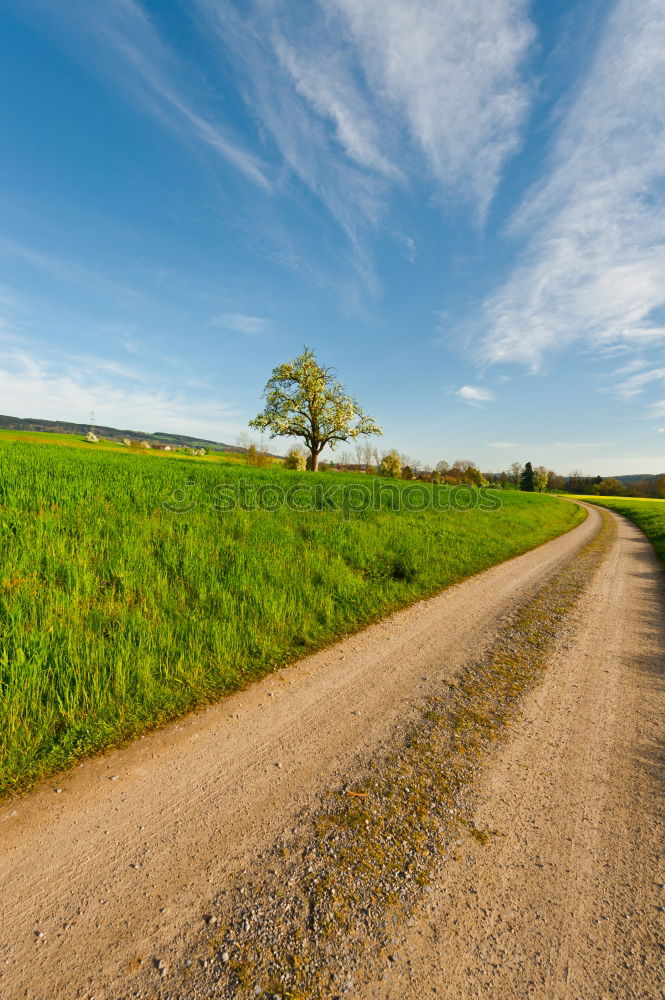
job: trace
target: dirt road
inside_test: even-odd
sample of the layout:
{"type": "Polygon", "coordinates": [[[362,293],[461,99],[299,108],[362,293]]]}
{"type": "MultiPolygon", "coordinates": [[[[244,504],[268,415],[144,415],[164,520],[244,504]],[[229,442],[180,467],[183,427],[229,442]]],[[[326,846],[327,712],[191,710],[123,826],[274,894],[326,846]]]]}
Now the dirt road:
{"type": "Polygon", "coordinates": [[[618,517],[618,538],[578,611],[578,627],[561,648],[540,686],[528,698],[521,722],[488,769],[479,791],[477,823],[501,833],[487,848],[470,839],[457,865],[446,868],[429,888],[418,918],[399,942],[399,959],[357,994],[359,999],[412,1000],[433,996],[449,1000],[533,998],[539,1000],[655,1000],[665,995],[664,882],[662,853],[665,842],[663,722],[665,718],[665,600],[663,574],[645,537],[630,523],[618,517]]]}
{"type": "MultiPolygon", "coordinates": [[[[503,615],[522,602],[596,532],[600,516],[593,510],[586,522],[568,535],[478,576],[266,679],[252,688],[118,752],[87,763],[30,796],[0,807],[0,998],[46,1000],[143,996],[146,975],[157,979],[156,958],[178,956],[201,931],[212,896],[257,862],[264,848],[295,823],[298,812],[388,738],[398,720],[417,714],[425,698],[490,643],[503,615]]],[[[621,521],[619,536],[587,598],[579,631],[528,704],[523,724],[487,774],[483,821],[507,834],[441,876],[429,891],[427,904],[382,980],[365,984],[363,997],[521,997],[652,997],[654,953],[649,942],[657,912],[654,858],[663,831],[654,810],[662,804],[655,729],[663,708],[662,671],[664,654],[662,573],[637,529],[621,521]]]]}

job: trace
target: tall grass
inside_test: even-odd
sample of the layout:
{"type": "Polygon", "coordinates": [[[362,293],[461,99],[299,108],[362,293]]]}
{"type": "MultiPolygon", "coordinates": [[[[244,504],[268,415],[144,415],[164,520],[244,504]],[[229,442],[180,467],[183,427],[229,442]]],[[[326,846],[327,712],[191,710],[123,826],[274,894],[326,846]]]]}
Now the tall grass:
{"type": "Polygon", "coordinates": [[[0,444],[0,627],[2,631],[0,723],[0,794],[20,788],[90,752],[110,746],[176,714],[242,686],[267,671],[399,607],[537,545],[571,528],[584,516],[576,506],[554,498],[505,492],[500,511],[393,511],[384,505],[351,515],[330,509],[214,510],[213,504],[220,481],[237,487],[242,479],[254,485],[367,481],[365,477],[248,469],[128,454],[11,442],[0,444]]]}
{"type": "Polygon", "coordinates": [[[589,496],[580,498],[607,508],[617,511],[630,519],[646,534],[653,546],[663,567],[665,568],[665,500],[652,500],[636,498],[623,498],[589,496]]]}

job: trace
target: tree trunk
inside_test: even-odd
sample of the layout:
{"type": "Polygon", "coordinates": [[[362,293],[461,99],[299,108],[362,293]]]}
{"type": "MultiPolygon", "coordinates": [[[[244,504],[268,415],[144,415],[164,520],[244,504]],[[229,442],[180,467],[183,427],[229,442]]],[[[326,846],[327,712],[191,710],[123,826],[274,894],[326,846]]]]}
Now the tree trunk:
{"type": "Polygon", "coordinates": [[[324,446],[316,433],[312,432],[307,443],[310,449],[310,453],[307,459],[307,469],[314,472],[318,471],[319,463],[319,455],[324,446]]]}

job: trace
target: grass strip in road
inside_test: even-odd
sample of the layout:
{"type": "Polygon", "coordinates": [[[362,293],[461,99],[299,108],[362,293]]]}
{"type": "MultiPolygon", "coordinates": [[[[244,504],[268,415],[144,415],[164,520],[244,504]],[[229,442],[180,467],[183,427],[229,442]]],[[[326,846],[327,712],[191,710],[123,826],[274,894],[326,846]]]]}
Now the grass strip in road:
{"type": "Polygon", "coordinates": [[[325,1000],[346,995],[353,989],[354,974],[385,954],[396,924],[413,910],[438,865],[454,859],[459,838],[470,835],[485,844],[493,832],[475,828],[470,801],[474,783],[495,742],[505,737],[520,711],[521,699],[537,682],[550,660],[557,638],[568,625],[578,601],[604,557],[615,535],[614,521],[605,513],[600,533],[538,591],[537,595],[508,619],[486,657],[467,666],[455,681],[423,707],[421,719],[396,736],[390,752],[382,759],[375,758],[363,777],[327,794],[319,808],[304,816],[296,834],[276,845],[268,863],[269,875],[250,881],[218,900],[216,931],[185,969],[175,969],[175,984],[162,983],[159,997],[170,1000],[185,992],[190,1000],[209,998],[278,998],[282,1000],[325,1000]]]}

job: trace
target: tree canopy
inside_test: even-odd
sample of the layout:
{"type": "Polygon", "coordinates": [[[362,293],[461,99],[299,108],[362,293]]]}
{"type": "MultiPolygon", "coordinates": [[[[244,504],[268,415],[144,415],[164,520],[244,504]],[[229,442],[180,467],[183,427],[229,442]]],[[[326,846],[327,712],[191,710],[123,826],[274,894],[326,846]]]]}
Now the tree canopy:
{"type": "Polygon", "coordinates": [[[521,463],[517,462],[513,462],[510,467],[509,471],[516,490],[520,484],[520,482],[523,470],[521,463]]]}
{"type": "Polygon", "coordinates": [[[522,470],[520,482],[520,490],[528,492],[534,492],[535,486],[534,477],[534,473],[531,462],[527,462],[522,470]]]}
{"type": "Polygon", "coordinates": [[[543,492],[547,487],[549,479],[549,470],[544,466],[540,465],[535,467],[533,471],[534,475],[534,481],[535,489],[539,492],[543,492]]]}
{"type": "Polygon", "coordinates": [[[385,454],[381,460],[377,473],[381,476],[397,478],[401,478],[402,472],[401,460],[399,455],[394,449],[385,454]]]}
{"type": "Polygon", "coordinates": [[[288,452],[285,459],[284,466],[287,469],[300,471],[304,471],[306,468],[306,456],[299,447],[292,447],[288,452]]]}
{"type": "Polygon", "coordinates": [[[308,468],[314,471],[318,468],[319,455],[326,445],[334,448],[336,444],[366,435],[382,434],[382,430],[371,417],[365,414],[354,398],[347,394],[343,385],[334,378],[333,369],[321,366],[312,350],[306,347],[295,360],[276,366],[265,388],[264,395],[266,404],[262,412],[249,423],[251,427],[269,432],[271,437],[281,436],[302,438],[309,449],[308,468]]]}

